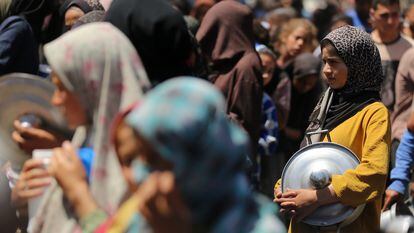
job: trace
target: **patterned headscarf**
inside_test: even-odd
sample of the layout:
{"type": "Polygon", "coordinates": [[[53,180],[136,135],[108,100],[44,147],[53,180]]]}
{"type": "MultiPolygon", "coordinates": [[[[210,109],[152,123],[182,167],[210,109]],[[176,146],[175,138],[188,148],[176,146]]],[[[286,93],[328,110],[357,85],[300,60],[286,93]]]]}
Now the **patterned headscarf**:
{"type": "Polygon", "coordinates": [[[109,127],[116,114],[122,109],[140,99],[144,91],[149,88],[149,82],[135,49],[124,35],[116,28],[108,23],[92,23],[76,30],[44,46],[45,54],[52,68],[58,75],[65,87],[76,94],[93,124],[92,131],[93,140],[91,141],[96,155],[92,177],[92,189],[100,204],[114,208],[118,205],[114,199],[120,198],[119,194],[114,193],[114,187],[118,187],[118,183],[108,182],[116,178],[111,175],[112,168],[108,166],[108,160],[116,159],[113,148],[109,148],[109,127]]]}
{"type": "MultiPolygon", "coordinates": [[[[110,144],[109,127],[116,114],[141,98],[144,92],[150,86],[147,76],[135,49],[123,33],[109,23],[91,23],[67,33],[51,43],[45,45],[44,52],[52,68],[67,89],[76,95],[93,124],[90,128],[90,140],[95,154],[91,177],[91,185],[92,193],[100,206],[110,213],[115,211],[126,189],[126,185],[121,172],[114,149],[110,144]]],[[[43,225],[43,229],[48,229],[52,232],[66,232],[70,227],[62,225],[69,224],[67,212],[62,218],[58,213],[62,213],[62,198],[57,195],[50,195],[45,207],[38,212],[39,217],[51,222],[43,225]]]]}
{"type": "Polygon", "coordinates": [[[69,8],[73,6],[75,6],[81,9],[85,14],[92,11],[104,11],[104,9],[99,0],[66,0],[62,5],[60,9],[61,18],[62,16],[64,19],[64,15],[69,8]]]}
{"type": "MultiPolygon", "coordinates": [[[[126,119],[127,124],[134,128],[163,158],[171,162],[178,186],[186,204],[191,211],[193,224],[197,226],[211,226],[211,232],[251,232],[262,215],[270,216],[271,211],[259,213],[257,203],[253,201],[243,170],[244,155],[247,153],[248,137],[240,128],[229,121],[225,113],[225,103],[221,93],[209,83],[205,81],[188,77],[181,77],[162,83],[149,93],[139,107],[129,114],[126,119]]],[[[270,209],[274,208],[271,203],[266,203],[270,209]]],[[[270,223],[274,223],[274,219],[270,218],[270,223]]]]}
{"type": "Polygon", "coordinates": [[[64,33],[70,29],[65,26],[65,15],[68,10],[72,7],[76,7],[80,9],[84,14],[86,14],[93,11],[104,11],[104,7],[100,4],[99,0],[67,0],[63,2],[64,3],[60,6],[59,13],[59,20],[62,28],[61,29],[61,33],[64,33]]]}
{"type": "MultiPolygon", "coordinates": [[[[379,93],[383,79],[383,74],[380,55],[376,46],[368,33],[358,28],[347,25],[334,30],[321,41],[322,49],[327,43],[331,43],[335,48],[338,54],[342,59],[347,67],[348,71],[348,76],[344,87],[340,89],[335,89],[329,88],[320,99],[309,119],[309,125],[306,132],[312,132],[324,129],[332,130],[340,124],[354,115],[366,106],[372,103],[380,100],[379,93]]],[[[310,137],[313,142],[321,141],[322,135],[315,134],[310,137]]],[[[303,140],[302,147],[308,143],[303,140]]]]}
{"type": "Polygon", "coordinates": [[[73,29],[88,23],[99,22],[103,21],[103,20],[105,16],[105,11],[92,11],[88,13],[79,18],[75,24],[73,25],[71,29],[73,29]]]}
{"type": "Polygon", "coordinates": [[[85,0],[88,4],[93,10],[100,10],[104,11],[104,9],[99,0],[85,0]]]}
{"type": "Polygon", "coordinates": [[[383,82],[383,73],[381,64],[381,60],[379,52],[370,35],[364,31],[356,27],[346,25],[335,30],[328,34],[321,42],[322,46],[327,41],[331,42],[336,49],[339,56],[342,58],[348,69],[348,79],[345,86],[339,91],[345,94],[353,94],[365,91],[380,91],[382,80],[383,82]]]}

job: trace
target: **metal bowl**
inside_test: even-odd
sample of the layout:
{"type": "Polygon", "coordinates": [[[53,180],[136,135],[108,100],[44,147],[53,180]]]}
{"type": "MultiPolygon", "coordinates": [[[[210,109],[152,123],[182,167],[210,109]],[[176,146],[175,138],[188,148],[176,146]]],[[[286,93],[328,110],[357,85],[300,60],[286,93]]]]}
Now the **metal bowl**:
{"type": "Polygon", "coordinates": [[[31,157],[27,154],[19,149],[16,143],[12,140],[11,135],[14,129],[13,124],[14,120],[19,119],[25,119],[25,125],[29,127],[33,125],[36,121],[33,116],[38,117],[54,125],[64,128],[66,124],[65,119],[58,108],[54,107],[50,102],[55,88],[51,82],[40,77],[32,75],[19,73],[14,73],[0,77],[0,109],[3,109],[0,112],[0,166],[7,162],[11,162],[13,168],[19,170],[24,161],[31,157]]]}
{"type": "MultiPolygon", "coordinates": [[[[319,142],[307,146],[295,153],[287,163],[283,170],[281,188],[283,193],[288,189],[322,189],[330,184],[332,175],[337,174],[342,174],[347,170],[356,168],[360,162],[357,156],[347,148],[335,143],[329,142],[319,142]]],[[[313,213],[304,219],[303,222],[314,226],[329,226],[355,219],[362,211],[363,206],[356,209],[339,203],[326,205],[319,208],[313,213]]]]}

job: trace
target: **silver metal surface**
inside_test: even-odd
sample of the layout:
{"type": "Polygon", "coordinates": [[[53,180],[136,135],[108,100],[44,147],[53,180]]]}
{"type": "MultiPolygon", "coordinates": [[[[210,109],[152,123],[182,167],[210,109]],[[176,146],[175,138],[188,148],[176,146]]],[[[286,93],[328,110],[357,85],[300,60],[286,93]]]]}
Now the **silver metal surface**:
{"type": "MultiPolygon", "coordinates": [[[[343,174],[346,170],[353,169],[360,163],[358,157],[350,150],[340,145],[329,142],[319,142],[307,146],[296,152],[288,162],[283,170],[281,188],[283,192],[287,189],[322,189],[330,184],[332,175],[339,174],[343,174]]],[[[338,203],[334,204],[328,205],[319,208],[312,214],[303,220],[307,224],[315,226],[328,226],[340,223],[344,221],[354,213],[355,209],[338,203]]]]}
{"type": "Polygon", "coordinates": [[[64,118],[58,108],[51,105],[50,101],[54,91],[54,86],[51,82],[33,75],[15,73],[0,77],[0,165],[3,165],[5,162],[10,161],[14,169],[19,169],[23,163],[30,156],[18,148],[17,144],[12,140],[11,135],[14,129],[13,124],[14,120],[19,119],[26,119],[24,125],[29,126],[37,121],[32,116],[37,116],[55,125],[64,127],[65,123],[64,118]]]}
{"type": "Polygon", "coordinates": [[[412,197],[410,197],[403,202],[398,202],[393,204],[390,209],[385,211],[381,213],[380,226],[381,232],[388,233],[403,233],[414,232],[414,212],[413,201],[412,197]]]}
{"type": "Polygon", "coordinates": [[[322,189],[328,186],[331,182],[331,174],[328,170],[324,169],[318,169],[313,171],[312,171],[309,178],[311,184],[314,189],[322,189]]]}
{"type": "Polygon", "coordinates": [[[40,117],[34,114],[30,113],[22,115],[18,119],[19,121],[21,126],[25,128],[35,127],[39,127],[41,125],[41,121],[40,117]]]}
{"type": "MultiPolygon", "coordinates": [[[[407,216],[399,215],[401,216],[397,216],[389,221],[388,223],[381,228],[381,232],[388,233],[412,233],[414,230],[414,218],[411,216],[407,216]]],[[[381,225],[383,225],[382,223],[381,221],[381,225]]]]}

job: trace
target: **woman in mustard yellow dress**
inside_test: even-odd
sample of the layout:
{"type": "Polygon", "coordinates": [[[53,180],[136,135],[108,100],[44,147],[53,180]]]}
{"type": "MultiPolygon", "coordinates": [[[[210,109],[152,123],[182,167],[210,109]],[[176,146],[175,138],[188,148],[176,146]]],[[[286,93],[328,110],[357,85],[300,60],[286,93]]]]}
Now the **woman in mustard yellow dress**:
{"type": "Polygon", "coordinates": [[[293,216],[290,224],[289,233],[323,232],[300,221],[321,206],[339,202],[345,205],[356,207],[362,204],[366,205],[361,215],[351,224],[340,229],[340,233],[374,233],[379,231],[381,207],[381,198],[384,191],[388,169],[390,138],[390,125],[388,109],[380,102],[379,92],[383,78],[379,53],[369,34],[352,26],[344,26],[328,34],[321,42],[324,78],[329,88],[319,102],[311,116],[308,131],[313,131],[317,129],[329,129],[332,141],[348,148],[358,156],[361,162],[355,169],[346,171],[343,175],[334,175],[329,186],[321,190],[289,190],[283,193],[280,189],[280,179],[275,186],[275,200],[281,207],[281,212],[289,214],[293,216]]]}

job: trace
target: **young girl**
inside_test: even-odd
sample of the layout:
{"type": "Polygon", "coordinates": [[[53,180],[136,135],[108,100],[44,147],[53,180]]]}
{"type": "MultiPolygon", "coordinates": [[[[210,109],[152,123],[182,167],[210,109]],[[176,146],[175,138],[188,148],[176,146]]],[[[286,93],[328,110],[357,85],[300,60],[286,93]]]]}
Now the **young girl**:
{"type": "Polygon", "coordinates": [[[355,169],[347,171],[340,175],[333,175],[331,185],[321,190],[290,190],[284,193],[280,192],[280,181],[275,185],[275,201],[281,205],[282,211],[294,215],[290,225],[290,232],[314,232],[315,228],[300,222],[320,206],[339,202],[345,205],[356,207],[362,204],[366,205],[361,215],[351,224],[341,229],[341,233],[368,232],[378,232],[381,209],[381,198],[384,191],[388,168],[390,137],[390,126],[388,110],[380,101],[379,92],[383,77],[379,52],[369,35],[361,30],[351,26],[343,26],[327,35],[322,41],[322,53],[324,78],[330,87],[320,100],[311,116],[310,123],[307,131],[314,131],[320,129],[328,129],[333,142],[340,144],[348,148],[358,156],[361,162],[355,169]]]}
{"type": "Polygon", "coordinates": [[[279,51],[280,55],[276,61],[276,67],[275,67],[272,80],[264,87],[265,92],[270,96],[271,96],[278,110],[278,114],[282,138],[285,134],[284,129],[288,122],[295,118],[297,116],[290,116],[291,109],[296,106],[292,106],[292,98],[295,97],[293,92],[292,85],[293,79],[294,61],[297,56],[303,53],[312,51],[316,46],[316,28],[311,22],[305,19],[291,19],[282,27],[278,41],[275,47],[279,51]]]}
{"type": "MultiPolygon", "coordinates": [[[[94,196],[86,202],[89,206],[97,202],[106,212],[115,211],[126,189],[113,148],[109,142],[109,130],[110,124],[119,111],[140,99],[145,90],[149,89],[149,82],[139,57],[136,51],[128,39],[117,29],[109,23],[92,23],[70,32],[45,46],[45,54],[52,68],[52,79],[57,88],[51,102],[61,108],[71,128],[86,128],[85,140],[80,143],[93,149],[95,155],[90,180],[91,192],[94,196]]],[[[73,232],[76,225],[72,209],[66,209],[62,198],[64,194],[69,199],[75,198],[77,194],[81,194],[89,190],[89,186],[76,186],[76,192],[69,192],[69,187],[77,176],[87,177],[81,164],[81,170],[61,169],[53,174],[56,179],[61,181],[60,177],[69,178],[58,184],[61,188],[53,183],[49,189],[44,195],[44,205],[40,205],[32,226],[33,232],[73,232]]],[[[43,179],[49,175],[46,171],[40,172],[43,163],[33,162],[24,169],[14,191],[16,195],[15,201],[23,205],[27,203],[27,199],[39,195],[43,192],[44,186],[48,186],[51,182],[43,179]]],[[[58,148],[56,154],[63,149],[58,148]]],[[[69,163],[69,168],[74,167],[69,163]]]]}
{"type": "MultiPolygon", "coordinates": [[[[270,197],[273,197],[273,192],[274,180],[279,177],[282,170],[282,163],[280,160],[280,156],[276,156],[277,149],[279,142],[279,132],[278,111],[271,97],[265,92],[263,92],[262,105],[262,116],[258,155],[258,165],[259,170],[255,172],[260,175],[259,180],[261,191],[270,197]]],[[[262,73],[264,88],[272,80],[277,58],[272,50],[264,45],[256,45],[256,51],[258,52],[263,68],[263,75],[262,73]]]]}

